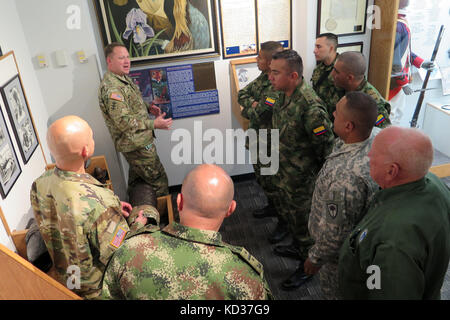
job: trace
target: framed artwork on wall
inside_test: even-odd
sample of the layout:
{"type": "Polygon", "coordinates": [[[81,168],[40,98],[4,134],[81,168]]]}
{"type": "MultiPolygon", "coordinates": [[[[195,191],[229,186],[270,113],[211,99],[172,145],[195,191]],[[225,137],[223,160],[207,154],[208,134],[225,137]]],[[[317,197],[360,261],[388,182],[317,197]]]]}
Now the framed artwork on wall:
{"type": "Polygon", "coordinates": [[[360,34],[364,34],[366,30],[366,21],[368,0],[318,0],[318,11],[317,15],[318,19],[317,24],[317,35],[324,33],[333,33],[339,36],[344,36],[360,34]]]}
{"type": "Polygon", "coordinates": [[[361,53],[363,53],[363,42],[356,42],[352,43],[338,44],[336,52],[341,53],[348,51],[357,51],[361,53]]]}
{"type": "Polygon", "coordinates": [[[3,113],[0,109],[1,116],[0,117],[0,192],[3,199],[5,199],[20,175],[22,171],[20,167],[19,162],[14,149],[6,124],[3,113]]]}
{"type": "Polygon", "coordinates": [[[39,143],[30,113],[28,105],[19,76],[20,75],[16,75],[0,89],[5,105],[19,148],[24,164],[26,164],[33,154],[39,143]]]}
{"type": "Polygon", "coordinates": [[[113,42],[123,43],[128,49],[131,61],[135,63],[159,62],[163,59],[184,59],[215,56],[219,55],[215,4],[215,0],[181,0],[175,1],[153,0],[95,0],[100,31],[103,39],[104,46],[113,42]]]}

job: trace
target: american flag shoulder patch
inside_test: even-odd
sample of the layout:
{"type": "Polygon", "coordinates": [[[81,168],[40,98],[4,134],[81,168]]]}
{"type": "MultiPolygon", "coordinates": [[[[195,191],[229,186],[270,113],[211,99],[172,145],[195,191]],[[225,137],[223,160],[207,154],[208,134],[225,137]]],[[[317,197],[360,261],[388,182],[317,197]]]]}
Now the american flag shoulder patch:
{"type": "Polygon", "coordinates": [[[376,123],[375,125],[379,125],[380,124],[384,121],[385,121],[385,117],[381,114],[379,114],[377,118],[376,123]]]}
{"type": "Polygon", "coordinates": [[[113,92],[110,97],[112,99],[119,101],[124,101],[124,100],[123,96],[119,93],[113,92]]]}
{"type": "Polygon", "coordinates": [[[118,248],[119,248],[125,237],[127,232],[128,231],[122,228],[123,227],[118,227],[116,232],[111,242],[110,243],[113,247],[118,248]]]}
{"type": "Polygon", "coordinates": [[[321,135],[327,132],[326,128],[324,126],[320,126],[316,128],[313,131],[313,133],[317,136],[321,135]]]}
{"type": "Polygon", "coordinates": [[[273,106],[275,102],[275,99],[268,97],[267,97],[265,101],[265,104],[271,106],[273,106]]]}

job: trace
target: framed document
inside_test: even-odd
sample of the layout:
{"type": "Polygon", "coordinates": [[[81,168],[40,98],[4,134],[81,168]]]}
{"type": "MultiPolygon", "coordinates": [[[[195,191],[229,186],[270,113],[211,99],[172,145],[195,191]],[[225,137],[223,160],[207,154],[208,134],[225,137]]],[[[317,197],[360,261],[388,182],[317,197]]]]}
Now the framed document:
{"type": "Polygon", "coordinates": [[[9,134],[2,111],[0,110],[1,115],[0,116],[0,192],[3,199],[5,199],[15,183],[22,171],[19,164],[16,154],[14,150],[10,135],[9,134]]]}
{"type": "Polygon", "coordinates": [[[363,52],[363,42],[356,42],[352,43],[338,44],[337,49],[337,53],[342,53],[348,51],[357,51],[361,53],[363,52]]]}
{"type": "Polygon", "coordinates": [[[226,58],[239,57],[257,54],[257,36],[255,10],[255,0],[219,0],[220,19],[222,34],[222,39],[223,57],[226,58]]]}
{"type": "Polygon", "coordinates": [[[18,73],[16,76],[1,88],[1,92],[10,121],[14,131],[19,148],[24,164],[28,162],[39,143],[33,123],[30,114],[29,108],[24,93],[18,73]]]}
{"type": "Polygon", "coordinates": [[[324,33],[333,33],[338,36],[342,36],[360,34],[364,34],[366,27],[366,16],[368,0],[319,0],[318,7],[317,35],[324,33]]]}
{"type": "Polygon", "coordinates": [[[215,0],[183,0],[175,1],[153,0],[95,0],[99,26],[104,45],[114,42],[123,43],[128,49],[132,62],[148,62],[174,58],[181,59],[187,59],[194,56],[197,58],[202,56],[209,57],[219,55],[216,24],[215,0]]]}
{"type": "Polygon", "coordinates": [[[268,41],[277,41],[281,42],[284,48],[292,49],[292,0],[279,0],[275,1],[271,0],[257,0],[257,10],[258,30],[259,48],[261,43],[268,41]]]}

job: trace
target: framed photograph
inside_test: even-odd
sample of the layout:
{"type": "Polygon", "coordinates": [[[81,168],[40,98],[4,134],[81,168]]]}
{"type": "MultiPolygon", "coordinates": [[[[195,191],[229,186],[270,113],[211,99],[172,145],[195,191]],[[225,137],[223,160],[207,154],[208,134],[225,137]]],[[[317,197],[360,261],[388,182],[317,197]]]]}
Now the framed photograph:
{"type": "Polygon", "coordinates": [[[13,144],[6,125],[3,113],[0,109],[1,116],[0,117],[0,192],[3,200],[5,199],[20,175],[22,171],[20,167],[19,162],[13,147],[13,144]]]}
{"type": "Polygon", "coordinates": [[[324,33],[333,33],[339,36],[343,36],[359,34],[364,34],[366,30],[366,21],[368,0],[318,0],[318,8],[317,35],[324,33]]]}
{"type": "Polygon", "coordinates": [[[175,1],[155,0],[95,0],[97,14],[104,45],[114,42],[123,43],[128,49],[131,60],[135,64],[141,62],[157,62],[163,59],[187,59],[192,58],[218,56],[219,52],[217,36],[215,0],[179,0],[175,1]]]}
{"type": "Polygon", "coordinates": [[[39,144],[27,102],[19,76],[18,74],[1,88],[1,92],[10,121],[11,125],[12,125],[24,164],[26,164],[39,144]]]}
{"type": "Polygon", "coordinates": [[[363,42],[356,42],[352,43],[338,44],[336,52],[341,53],[348,51],[357,51],[361,53],[363,53],[363,42]]]}

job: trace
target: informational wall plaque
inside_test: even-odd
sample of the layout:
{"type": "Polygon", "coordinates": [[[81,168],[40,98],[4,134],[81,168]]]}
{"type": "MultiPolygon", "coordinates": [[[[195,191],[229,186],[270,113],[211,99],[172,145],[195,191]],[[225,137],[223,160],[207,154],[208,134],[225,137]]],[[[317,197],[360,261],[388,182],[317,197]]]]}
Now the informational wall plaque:
{"type": "Polygon", "coordinates": [[[292,21],[291,17],[292,7],[292,0],[280,0],[276,1],[270,0],[257,0],[258,33],[259,41],[260,44],[268,41],[278,41],[282,43],[284,48],[291,48],[291,29],[292,21]]]}
{"type": "Polygon", "coordinates": [[[166,113],[166,118],[171,118],[176,119],[218,113],[220,112],[218,95],[213,62],[199,64],[152,68],[134,71],[130,72],[130,76],[140,88],[144,99],[147,103],[156,105],[160,107],[161,111],[166,113]]]}

